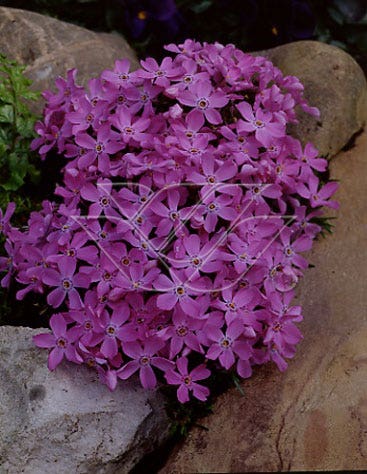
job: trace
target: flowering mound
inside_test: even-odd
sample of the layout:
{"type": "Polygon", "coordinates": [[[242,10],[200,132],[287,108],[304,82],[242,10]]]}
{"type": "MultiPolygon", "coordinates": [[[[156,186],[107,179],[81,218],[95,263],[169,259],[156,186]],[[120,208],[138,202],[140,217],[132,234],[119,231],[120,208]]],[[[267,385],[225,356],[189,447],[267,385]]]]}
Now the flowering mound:
{"type": "Polygon", "coordinates": [[[8,256],[1,259],[1,268],[7,271],[1,285],[8,286],[11,274],[22,287],[16,295],[21,300],[29,291],[47,294],[47,303],[56,310],[50,321],[52,333],[35,336],[35,345],[49,349],[48,367],[53,370],[63,359],[96,367],[102,381],[114,390],[118,378],[126,379],[138,371],[144,388],[156,387],[158,376],[177,387],[178,400],[185,403],[191,394],[204,401],[210,392],[201,382],[217,367],[236,371],[240,377],[250,377],[253,365],[272,360],[284,371],[302,336],[295,324],[302,319],[300,306],[291,306],[295,286],[308,264],[300,252],[309,250],[319,230],[320,206],[337,207],[330,198],[338,185],[321,181],[328,164],[310,143],[303,149],[299,141],[287,135],[286,124],[296,122],[296,105],[317,116],[318,111],[306,104],[301,83],[294,77],[286,77],[266,59],[243,53],[231,45],[203,44],[188,40],[183,45],[166,47],[173,53],[159,64],[151,58],[141,62],[143,68],[130,73],[128,60],[117,61],[113,71],[104,71],[100,78],[90,80],[88,92],[74,83],[75,71],[69,71],[67,80],[57,79],[58,93],[46,92],[45,120],[36,127],[39,137],[33,143],[43,159],[52,148],[65,157],[64,182],[56,188],[58,203],[44,201],[42,211],[32,213],[25,231],[10,226],[11,207],[1,220],[8,256]]]}

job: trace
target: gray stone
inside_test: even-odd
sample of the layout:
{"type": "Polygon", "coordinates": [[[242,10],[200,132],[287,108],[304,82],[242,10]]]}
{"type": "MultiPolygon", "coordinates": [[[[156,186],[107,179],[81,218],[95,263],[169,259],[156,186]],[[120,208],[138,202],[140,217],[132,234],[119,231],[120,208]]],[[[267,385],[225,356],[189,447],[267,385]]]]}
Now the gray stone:
{"type": "Polygon", "coordinates": [[[66,76],[66,71],[71,68],[78,68],[78,80],[82,85],[86,85],[89,79],[98,75],[106,68],[112,68],[116,59],[130,58],[134,69],[139,65],[135,53],[123,37],[117,34],[96,33],[81,27],[49,17],[28,11],[4,7],[0,7],[0,52],[26,66],[26,75],[34,81],[33,89],[42,90],[54,87],[54,82],[57,76],[66,76]]]}
{"type": "Polygon", "coordinates": [[[157,393],[144,390],[136,382],[126,383],[120,382],[115,392],[111,392],[98,381],[94,371],[63,361],[55,372],[49,372],[46,365],[47,351],[33,346],[32,336],[46,330],[20,327],[1,326],[0,334],[0,473],[12,474],[26,473],[33,474],[94,474],[127,473],[144,455],[165,440],[168,432],[169,424],[163,409],[163,400],[157,393]]]}
{"type": "Polygon", "coordinates": [[[300,110],[299,115],[300,123],[289,128],[290,133],[298,138],[304,143],[313,142],[323,156],[330,157],[334,155],[347,144],[351,137],[362,128],[367,121],[367,83],[363,71],[351,56],[339,48],[315,41],[301,41],[280,46],[266,51],[252,53],[256,55],[263,55],[270,59],[284,74],[298,76],[305,87],[305,96],[309,101],[310,105],[318,107],[321,113],[320,120],[316,119],[300,110]]]}

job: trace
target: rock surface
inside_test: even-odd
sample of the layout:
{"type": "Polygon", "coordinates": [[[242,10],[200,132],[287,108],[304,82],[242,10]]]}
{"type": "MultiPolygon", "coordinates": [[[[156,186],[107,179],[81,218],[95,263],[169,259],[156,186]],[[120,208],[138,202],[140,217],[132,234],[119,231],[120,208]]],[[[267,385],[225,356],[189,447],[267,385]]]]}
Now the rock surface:
{"type": "Polygon", "coordinates": [[[34,90],[42,90],[53,87],[56,77],[60,75],[65,77],[67,69],[78,68],[78,81],[85,86],[91,77],[99,75],[105,68],[112,68],[116,59],[129,58],[136,69],[138,65],[135,53],[124,39],[119,34],[96,33],[81,27],[28,11],[4,7],[0,7],[0,52],[17,61],[21,64],[27,65],[26,73],[34,82],[34,90]]]}
{"type": "Polygon", "coordinates": [[[300,325],[305,337],[284,375],[272,367],[259,368],[255,376],[242,384],[245,397],[235,389],[229,391],[218,399],[213,408],[213,414],[198,422],[210,431],[194,428],[184,443],[171,456],[161,474],[196,472],[244,472],[330,470],[367,470],[367,228],[367,132],[357,138],[357,146],[337,156],[331,163],[331,177],[341,180],[337,198],[341,204],[333,235],[317,242],[309,256],[314,268],[308,270],[298,289],[298,302],[303,305],[304,322],[300,325]]]}
{"type": "Polygon", "coordinates": [[[0,332],[0,471],[5,474],[72,474],[101,474],[126,473],[150,450],[165,439],[169,425],[163,408],[163,400],[155,393],[149,393],[136,384],[119,383],[117,390],[112,393],[97,380],[94,371],[64,362],[52,373],[46,367],[47,351],[36,348],[32,342],[32,336],[45,330],[2,326],[0,332]]]}
{"type": "Polygon", "coordinates": [[[334,155],[346,145],[351,137],[362,128],[367,121],[367,83],[363,71],[351,56],[339,48],[315,41],[298,41],[254,54],[263,55],[269,58],[284,74],[297,76],[305,86],[305,96],[309,101],[310,105],[318,107],[321,113],[320,120],[316,119],[301,111],[299,112],[300,123],[290,128],[291,133],[305,143],[309,140],[316,145],[322,155],[330,157],[334,155]]]}

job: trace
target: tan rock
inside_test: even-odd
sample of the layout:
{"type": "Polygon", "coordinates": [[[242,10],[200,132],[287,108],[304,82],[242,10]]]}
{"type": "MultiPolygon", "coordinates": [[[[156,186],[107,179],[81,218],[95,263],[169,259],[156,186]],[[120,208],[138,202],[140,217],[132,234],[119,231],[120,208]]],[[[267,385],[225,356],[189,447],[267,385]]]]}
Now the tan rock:
{"type": "Polygon", "coordinates": [[[27,65],[26,73],[34,82],[33,89],[40,90],[54,87],[55,78],[60,75],[64,77],[69,68],[78,68],[78,82],[85,85],[91,77],[99,75],[104,69],[113,67],[115,60],[127,57],[131,60],[135,69],[138,65],[136,55],[123,37],[117,34],[96,33],[81,27],[39,14],[23,10],[0,7],[0,52],[22,64],[27,65]]]}
{"type": "Polygon", "coordinates": [[[334,470],[367,470],[367,213],[367,132],[357,139],[357,147],[339,154],[331,163],[331,177],[342,180],[337,197],[341,205],[332,235],[317,242],[309,256],[314,268],[308,270],[298,289],[298,302],[303,305],[304,322],[300,325],[305,337],[284,375],[271,366],[257,368],[256,376],[242,383],[245,397],[234,388],[218,399],[214,406],[212,415],[199,421],[210,431],[194,428],[186,440],[171,456],[161,474],[196,472],[236,472],[334,470]]]}
{"type": "Polygon", "coordinates": [[[305,96],[309,101],[310,105],[318,107],[321,113],[319,121],[300,110],[299,116],[300,124],[290,127],[290,132],[304,142],[311,141],[316,145],[322,155],[331,157],[347,144],[351,137],[362,128],[367,121],[367,85],[365,76],[361,68],[351,56],[339,48],[315,41],[302,41],[284,45],[265,51],[254,53],[268,57],[284,74],[297,76],[305,86],[305,96]]]}

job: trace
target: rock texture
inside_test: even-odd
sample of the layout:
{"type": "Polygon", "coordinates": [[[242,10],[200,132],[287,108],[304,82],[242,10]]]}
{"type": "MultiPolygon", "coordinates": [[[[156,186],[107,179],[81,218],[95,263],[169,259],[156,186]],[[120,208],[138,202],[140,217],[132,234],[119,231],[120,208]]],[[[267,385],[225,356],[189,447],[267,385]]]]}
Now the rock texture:
{"type": "Polygon", "coordinates": [[[298,290],[298,300],[304,309],[304,322],[300,325],[305,337],[284,375],[271,367],[260,368],[255,376],[242,384],[245,396],[234,389],[221,396],[214,406],[212,415],[200,421],[209,431],[194,428],[185,442],[171,456],[161,474],[196,472],[245,472],[329,470],[359,470],[367,472],[367,232],[367,132],[358,138],[356,147],[339,155],[331,163],[331,177],[341,180],[337,198],[341,204],[333,235],[316,243],[309,257],[315,268],[308,270],[298,290]]]}
{"type": "Polygon", "coordinates": [[[300,124],[291,127],[290,132],[304,142],[311,141],[316,145],[322,155],[331,157],[344,147],[351,137],[362,128],[367,121],[367,84],[363,71],[351,56],[339,48],[315,41],[298,41],[254,54],[263,55],[269,58],[284,74],[297,76],[305,86],[305,95],[311,105],[319,108],[321,115],[319,121],[300,110],[300,124]]]}
{"type": "Polygon", "coordinates": [[[119,384],[117,390],[112,393],[97,381],[94,371],[64,362],[52,373],[46,368],[47,352],[32,345],[32,335],[45,331],[3,326],[0,330],[0,473],[9,474],[27,473],[32,474],[101,474],[126,473],[150,450],[165,439],[169,425],[163,410],[163,400],[155,393],[149,393],[135,384],[119,384]]]}
{"type": "Polygon", "coordinates": [[[129,45],[121,36],[116,34],[96,33],[69,23],[28,11],[3,7],[0,7],[0,52],[22,64],[27,65],[26,73],[34,82],[34,89],[41,90],[52,87],[57,76],[66,76],[66,71],[71,68],[78,68],[78,80],[84,86],[91,77],[99,75],[104,69],[113,67],[115,60],[126,57],[130,59],[134,67],[138,66],[136,55],[129,45]]]}

